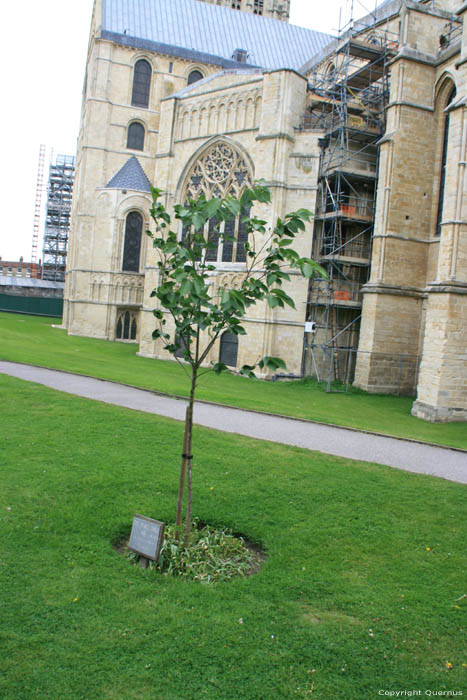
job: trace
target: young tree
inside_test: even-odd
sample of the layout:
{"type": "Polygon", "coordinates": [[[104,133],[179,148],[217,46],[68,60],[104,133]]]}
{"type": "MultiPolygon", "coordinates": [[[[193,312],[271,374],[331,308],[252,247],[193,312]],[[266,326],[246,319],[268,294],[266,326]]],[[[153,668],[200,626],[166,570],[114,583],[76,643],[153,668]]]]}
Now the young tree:
{"type": "MultiPolygon", "coordinates": [[[[150,294],[159,302],[153,313],[158,321],[158,327],[153,333],[153,339],[162,339],[165,348],[180,362],[179,354],[186,361],[181,363],[190,380],[190,392],[186,414],[176,516],[176,526],[181,529],[183,517],[183,506],[186,480],[185,546],[188,546],[192,519],[192,441],[193,409],[196,390],[200,377],[210,370],[218,374],[228,369],[221,361],[206,367],[209,353],[221,334],[227,331],[236,335],[246,334],[242,322],[246,309],[265,299],[270,308],[290,306],[294,309],[294,301],[282,288],[283,282],[290,279],[288,272],[292,268],[298,269],[306,278],[316,275],[327,278],[326,272],[312,259],[300,256],[292,246],[296,234],[305,229],[305,222],[310,220],[311,214],[306,208],[288,214],[282,219],[278,219],[273,230],[266,230],[266,222],[249,214],[255,202],[262,204],[270,202],[270,191],[259,183],[250,189],[245,189],[239,199],[232,197],[206,199],[204,195],[183,205],[174,206],[174,220],[181,222],[183,233],[181,239],[171,228],[171,218],[162,203],[158,201],[162,193],[160,189],[152,188],[153,202],[150,212],[155,225],[155,233],[147,232],[159,254],[157,263],[160,273],[160,285],[150,294]],[[244,246],[245,267],[240,289],[222,289],[215,298],[210,291],[210,284],[215,267],[210,260],[219,243],[232,243],[233,239],[224,232],[223,222],[229,222],[240,215],[245,234],[242,241],[238,241],[237,246],[244,246]]],[[[274,370],[286,367],[280,358],[265,356],[255,365],[244,365],[240,370],[241,374],[254,379],[256,368],[274,370]]]]}

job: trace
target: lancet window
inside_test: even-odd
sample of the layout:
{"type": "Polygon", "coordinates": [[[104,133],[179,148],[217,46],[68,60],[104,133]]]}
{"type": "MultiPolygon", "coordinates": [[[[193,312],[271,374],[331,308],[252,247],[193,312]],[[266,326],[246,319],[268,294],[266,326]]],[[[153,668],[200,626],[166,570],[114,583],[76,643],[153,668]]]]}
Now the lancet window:
{"type": "Polygon", "coordinates": [[[143,125],[138,122],[134,122],[129,125],[127,135],[127,148],[140,151],[144,150],[145,130],[143,125]]]}
{"type": "MultiPolygon", "coordinates": [[[[222,142],[214,145],[194,164],[187,178],[184,194],[184,201],[195,199],[203,194],[209,199],[216,197],[224,197],[228,195],[239,197],[245,187],[251,187],[253,183],[251,169],[243,156],[230,145],[222,142]]],[[[246,225],[238,215],[220,226],[214,217],[205,226],[205,236],[212,244],[212,249],[208,250],[207,259],[211,262],[223,263],[236,262],[246,262],[245,243],[247,239],[246,225]]]]}
{"type": "Polygon", "coordinates": [[[125,235],[123,252],[122,271],[127,272],[139,272],[143,220],[141,214],[136,211],[131,211],[126,218],[125,231],[125,235]]]}
{"type": "Polygon", "coordinates": [[[150,87],[152,70],[150,64],[144,59],[139,59],[134,66],[132,95],[131,104],[137,107],[147,108],[149,104],[150,87]]]}
{"type": "MultiPolygon", "coordinates": [[[[442,145],[441,166],[440,180],[439,185],[438,204],[436,226],[436,235],[441,236],[441,226],[443,215],[443,211],[446,179],[447,159],[449,135],[450,118],[450,114],[446,113],[444,118],[443,139],[442,145]]],[[[456,96],[456,88],[453,88],[449,95],[447,102],[448,107],[456,96]]]]}
{"type": "Polygon", "coordinates": [[[136,340],[137,336],[137,321],[136,314],[129,310],[120,310],[117,315],[116,334],[116,340],[136,340]]]}

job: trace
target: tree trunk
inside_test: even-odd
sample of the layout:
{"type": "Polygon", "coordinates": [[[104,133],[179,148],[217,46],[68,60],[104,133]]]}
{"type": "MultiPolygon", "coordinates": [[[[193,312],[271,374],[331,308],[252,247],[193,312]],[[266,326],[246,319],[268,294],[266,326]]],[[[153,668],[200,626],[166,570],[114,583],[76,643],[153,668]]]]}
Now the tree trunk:
{"type": "Polygon", "coordinates": [[[183,516],[183,505],[186,469],[187,458],[186,460],[187,450],[187,439],[189,420],[189,406],[187,406],[185,419],[184,434],[182,453],[182,457],[180,469],[179,483],[176,518],[176,538],[179,539],[183,516]]]}
{"type": "Polygon", "coordinates": [[[196,386],[197,373],[194,369],[192,376],[192,381],[190,393],[189,402],[187,409],[185,425],[186,443],[184,447],[185,449],[186,470],[187,474],[187,503],[186,508],[185,531],[184,546],[188,548],[191,531],[192,515],[192,464],[193,460],[192,449],[192,438],[193,416],[194,397],[196,386]]]}

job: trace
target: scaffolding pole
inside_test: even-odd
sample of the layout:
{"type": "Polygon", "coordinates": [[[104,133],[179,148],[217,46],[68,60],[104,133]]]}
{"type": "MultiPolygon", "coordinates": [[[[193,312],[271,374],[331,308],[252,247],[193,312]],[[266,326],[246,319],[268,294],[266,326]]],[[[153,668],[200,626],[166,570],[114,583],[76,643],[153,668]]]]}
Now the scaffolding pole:
{"type": "Polygon", "coordinates": [[[39,150],[38,170],[37,175],[36,191],[34,211],[34,217],[32,243],[31,260],[33,264],[37,264],[37,257],[39,234],[40,229],[41,211],[44,173],[44,169],[46,148],[45,144],[41,144],[39,150]]]}
{"type": "MultiPolygon", "coordinates": [[[[358,342],[358,330],[362,301],[361,288],[369,279],[378,168],[378,142],[385,130],[385,110],[389,96],[389,75],[388,64],[398,48],[398,36],[375,18],[363,28],[352,20],[339,35],[333,56],[328,58],[325,72],[317,68],[310,77],[307,111],[301,129],[322,131],[317,203],[315,217],[313,256],[327,271],[329,280],[316,279],[311,281],[308,298],[307,319],[316,323],[315,347],[320,347],[326,355],[332,357],[328,388],[332,380],[349,379],[349,365],[341,366],[338,353],[341,348],[356,349],[358,342]]],[[[314,351],[311,359],[309,374],[323,375],[324,367],[318,368],[314,351]]]]}
{"type": "Polygon", "coordinates": [[[43,247],[43,257],[42,278],[49,281],[63,282],[65,278],[66,259],[71,212],[71,208],[75,161],[74,156],[59,154],[51,158],[47,191],[47,205],[43,247]]]}

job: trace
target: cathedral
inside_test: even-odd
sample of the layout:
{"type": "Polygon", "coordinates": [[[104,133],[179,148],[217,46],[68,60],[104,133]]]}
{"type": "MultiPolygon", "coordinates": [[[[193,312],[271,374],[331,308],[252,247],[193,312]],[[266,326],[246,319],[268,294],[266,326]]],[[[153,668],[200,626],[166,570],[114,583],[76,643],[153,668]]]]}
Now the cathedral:
{"type": "MultiPolygon", "coordinates": [[[[309,281],[293,273],[286,289],[295,301],[295,309],[271,309],[260,303],[244,318],[245,336],[223,334],[206,361],[223,361],[234,370],[267,355],[283,357],[292,376],[309,376],[351,383],[369,392],[414,395],[413,415],[431,421],[467,421],[467,3],[460,0],[385,0],[369,15],[352,21],[335,37],[289,24],[289,0],[95,0],[84,81],[65,285],[63,326],[72,334],[136,344],[139,356],[171,359],[159,340],[151,338],[155,325],[152,291],[158,284],[157,257],[145,232],[150,227],[151,185],[161,188],[167,210],[202,193],[209,197],[235,193],[259,179],[271,190],[271,203],[259,213],[270,225],[287,212],[306,207],[314,213],[313,220],[297,239],[297,251],[320,262],[330,278],[309,281]]],[[[244,271],[241,220],[226,222],[232,242],[218,245],[213,255],[212,291],[237,287],[244,271]]]]}

